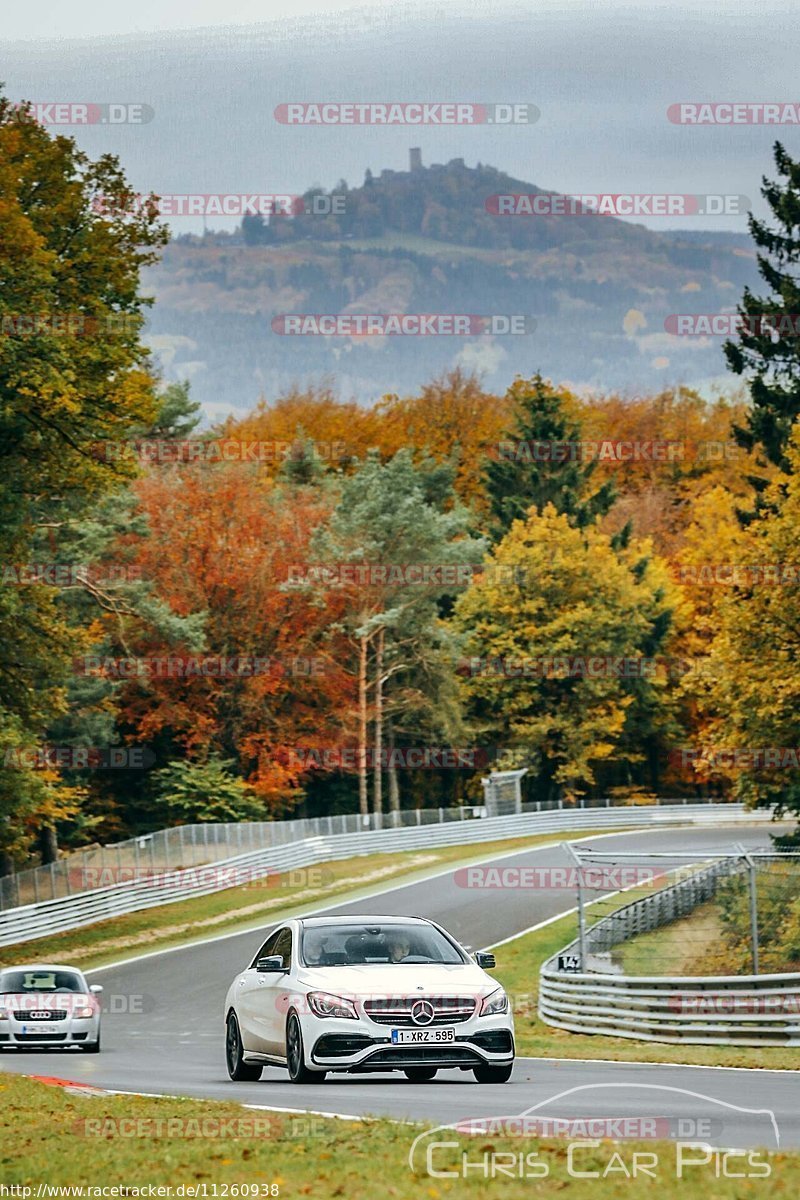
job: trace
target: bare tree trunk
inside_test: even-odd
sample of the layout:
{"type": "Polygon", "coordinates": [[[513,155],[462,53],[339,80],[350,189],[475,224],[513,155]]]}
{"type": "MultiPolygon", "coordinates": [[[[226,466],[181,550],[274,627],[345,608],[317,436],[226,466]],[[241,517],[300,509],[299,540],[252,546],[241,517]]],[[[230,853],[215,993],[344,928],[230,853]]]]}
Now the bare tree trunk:
{"type": "Polygon", "coordinates": [[[55,862],[58,857],[58,848],[56,831],[54,827],[42,827],[39,832],[39,846],[42,866],[55,862]]]}
{"type": "Polygon", "coordinates": [[[375,749],[373,812],[379,815],[383,813],[382,793],[382,761],[383,723],[383,659],[385,640],[385,631],[381,629],[378,634],[376,654],[375,685],[375,735],[374,739],[375,749]]]}
{"type": "Polygon", "coordinates": [[[358,771],[359,807],[361,816],[365,817],[369,815],[368,800],[367,750],[367,660],[368,638],[363,635],[360,640],[359,651],[359,726],[358,771]]]}
{"type": "Polygon", "coordinates": [[[389,758],[388,767],[388,784],[389,808],[392,813],[400,812],[400,799],[398,775],[394,755],[395,738],[393,726],[389,723],[388,730],[389,758]]]}

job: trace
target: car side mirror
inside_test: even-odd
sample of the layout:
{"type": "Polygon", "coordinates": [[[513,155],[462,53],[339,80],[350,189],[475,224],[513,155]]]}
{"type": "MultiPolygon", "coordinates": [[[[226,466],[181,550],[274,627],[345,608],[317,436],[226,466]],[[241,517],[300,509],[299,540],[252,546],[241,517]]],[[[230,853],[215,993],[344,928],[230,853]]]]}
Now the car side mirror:
{"type": "Polygon", "coordinates": [[[92,984],[89,989],[91,993],[98,994],[103,992],[103,985],[96,984],[92,984]]]}
{"type": "Polygon", "coordinates": [[[283,973],[285,969],[282,956],[278,955],[271,955],[257,960],[256,967],[258,973],[283,973]]]}
{"type": "Polygon", "coordinates": [[[484,969],[491,969],[496,967],[496,960],[494,954],[487,952],[480,951],[475,954],[475,960],[478,966],[484,969]]]}

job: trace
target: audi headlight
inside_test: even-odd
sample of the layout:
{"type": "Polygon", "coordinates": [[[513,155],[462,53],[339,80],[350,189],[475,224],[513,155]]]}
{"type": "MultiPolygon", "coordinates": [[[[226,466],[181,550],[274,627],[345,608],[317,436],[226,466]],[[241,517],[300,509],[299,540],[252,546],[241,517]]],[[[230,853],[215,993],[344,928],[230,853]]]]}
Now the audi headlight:
{"type": "Polygon", "coordinates": [[[76,1018],[89,1018],[93,1016],[94,1012],[93,1008],[88,1006],[74,1009],[72,1015],[76,1018]]]}
{"type": "Polygon", "coordinates": [[[508,1011],[508,999],[507,995],[503,989],[499,988],[487,996],[483,998],[479,1014],[481,1016],[487,1016],[500,1014],[508,1011]]]}
{"type": "Polygon", "coordinates": [[[349,999],[322,992],[311,992],[307,997],[310,1009],[317,1017],[328,1018],[358,1019],[355,1002],[349,999]]]}
{"type": "Polygon", "coordinates": [[[9,1019],[9,1013],[4,1007],[0,1007],[0,1021],[4,1021],[9,1019]]]}

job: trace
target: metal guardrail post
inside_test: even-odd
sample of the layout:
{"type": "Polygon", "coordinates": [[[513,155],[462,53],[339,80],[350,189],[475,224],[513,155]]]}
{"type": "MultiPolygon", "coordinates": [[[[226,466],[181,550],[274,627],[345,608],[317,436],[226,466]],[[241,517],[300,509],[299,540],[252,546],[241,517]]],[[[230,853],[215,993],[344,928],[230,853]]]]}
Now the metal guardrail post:
{"type": "Polygon", "coordinates": [[[583,892],[580,860],[571,843],[565,842],[561,845],[567,852],[576,866],[576,880],[578,921],[580,968],[581,973],[585,970],[586,956],[586,936],[585,913],[583,901],[583,892]]]}
{"type": "Polygon", "coordinates": [[[749,901],[753,975],[759,975],[759,943],[757,897],[757,878],[755,861],[741,844],[737,844],[736,848],[741,854],[748,867],[749,885],[749,901]]]}

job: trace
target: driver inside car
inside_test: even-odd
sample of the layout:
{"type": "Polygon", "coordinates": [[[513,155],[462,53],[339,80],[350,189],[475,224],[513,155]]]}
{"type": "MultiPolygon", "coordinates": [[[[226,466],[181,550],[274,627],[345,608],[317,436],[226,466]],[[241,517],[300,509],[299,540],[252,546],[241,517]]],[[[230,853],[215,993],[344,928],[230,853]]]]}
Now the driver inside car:
{"type": "Polygon", "coordinates": [[[393,963],[398,963],[403,961],[410,953],[411,948],[409,938],[403,934],[399,934],[388,938],[389,961],[393,963]]]}

